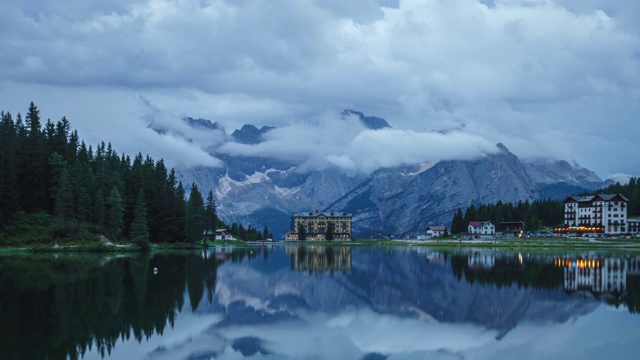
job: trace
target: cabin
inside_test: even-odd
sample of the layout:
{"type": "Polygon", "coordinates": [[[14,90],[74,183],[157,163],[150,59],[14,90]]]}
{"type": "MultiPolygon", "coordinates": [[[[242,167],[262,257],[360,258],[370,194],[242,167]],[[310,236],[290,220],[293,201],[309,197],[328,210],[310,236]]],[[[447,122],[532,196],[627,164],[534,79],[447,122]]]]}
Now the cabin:
{"type": "Polygon", "coordinates": [[[468,234],[476,238],[487,236],[495,236],[496,231],[495,226],[491,221],[470,221],[468,227],[468,234]]]}
{"type": "Polygon", "coordinates": [[[232,233],[227,229],[217,229],[215,232],[215,240],[235,240],[232,233]]]}
{"type": "Polygon", "coordinates": [[[446,230],[446,226],[428,226],[426,229],[426,236],[429,238],[437,237],[441,237],[445,235],[446,230]]]}
{"type": "Polygon", "coordinates": [[[521,221],[514,221],[510,222],[499,222],[497,229],[497,236],[501,237],[514,238],[518,238],[523,236],[525,224],[521,221]]]}

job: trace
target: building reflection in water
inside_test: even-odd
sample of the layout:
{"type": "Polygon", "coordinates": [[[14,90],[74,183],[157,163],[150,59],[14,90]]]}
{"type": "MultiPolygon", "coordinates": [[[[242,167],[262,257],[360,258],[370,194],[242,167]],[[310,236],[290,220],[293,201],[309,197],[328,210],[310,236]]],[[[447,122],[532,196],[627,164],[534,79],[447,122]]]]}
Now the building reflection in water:
{"type": "Polygon", "coordinates": [[[352,261],[351,248],[347,247],[304,246],[291,246],[286,248],[286,252],[291,258],[291,269],[295,271],[308,271],[314,273],[320,273],[328,271],[335,271],[350,272],[352,267],[352,261]]]}
{"type": "Polygon", "coordinates": [[[496,259],[495,254],[486,252],[474,252],[468,255],[468,265],[470,269],[489,269],[495,266],[496,259]]]}
{"type": "Polygon", "coordinates": [[[625,295],[627,291],[627,276],[640,275],[639,265],[640,263],[640,257],[624,258],[603,257],[594,255],[577,258],[564,257],[554,259],[554,265],[564,268],[564,289],[568,294],[579,293],[584,295],[591,294],[595,299],[604,300],[611,298],[619,298],[625,295]]]}

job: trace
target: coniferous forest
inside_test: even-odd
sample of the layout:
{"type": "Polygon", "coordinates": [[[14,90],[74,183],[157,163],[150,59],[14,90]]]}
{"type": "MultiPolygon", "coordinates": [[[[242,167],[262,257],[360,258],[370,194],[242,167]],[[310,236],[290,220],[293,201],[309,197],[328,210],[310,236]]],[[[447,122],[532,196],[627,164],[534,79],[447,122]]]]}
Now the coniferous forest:
{"type": "MultiPolygon", "coordinates": [[[[195,243],[203,239],[204,230],[227,226],[217,218],[214,196],[210,191],[205,201],[197,186],[192,184],[187,198],[184,185],[176,179],[175,171],[167,169],[164,162],[139,153],[133,158],[116,152],[109,143],[101,142],[95,148],[81,140],[65,117],[58,121],[43,120],[37,107],[31,103],[25,116],[0,112],[0,245],[15,245],[47,244],[95,240],[102,235],[112,241],[124,241],[134,243],[146,248],[150,243],[173,243],[180,242],[195,243]]],[[[257,229],[234,224],[239,235],[263,238],[257,229]]]]}
{"type": "MultiPolygon", "coordinates": [[[[492,204],[471,205],[463,212],[461,208],[454,214],[451,227],[452,233],[459,233],[466,232],[469,221],[490,221],[494,224],[499,224],[500,222],[521,221],[525,222],[525,231],[536,231],[543,227],[554,227],[563,224],[564,205],[563,201],[547,199],[548,200],[540,200],[520,202],[516,204],[499,202],[492,204]]],[[[623,185],[618,182],[593,193],[584,193],[575,195],[621,194],[629,199],[628,211],[627,215],[631,218],[640,216],[640,181],[632,176],[627,184],[623,185]]]]}

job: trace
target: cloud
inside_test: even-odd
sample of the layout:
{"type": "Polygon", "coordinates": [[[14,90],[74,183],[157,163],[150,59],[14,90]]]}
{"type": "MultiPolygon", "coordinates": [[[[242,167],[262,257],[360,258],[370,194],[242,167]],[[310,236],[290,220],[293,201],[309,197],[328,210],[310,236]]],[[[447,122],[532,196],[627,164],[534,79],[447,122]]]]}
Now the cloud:
{"type": "MultiPolygon", "coordinates": [[[[117,92],[133,98],[143,95],[163,111],[180,116],[202,117],[222,122],[229,130],[247,123],[282,127],[294,122],[306,121],[325,112],[350,108],[386,118],[412,139],[411,132],[465,127],[464,133],[493,143],[502,142],[519,156],[549,155],[574,159],[600,173],[631,172],[640,166],[640,159],[627,159],[623,154],[640,151],[632,135],[640,131],[638,100],[640,95],[640,26],[635,18],[640,8],[635,2],[594,0],[582,1],[469,0],[363,1],[356,5],[339,1],[283,1],[278,3],[245,1],[151,0],[101,2],[76,0],[64,2],[7,0],[0,15],[0,76],[3,96],[12,91],[9,87],[18,84],[33,92],[44,86],[63,93],[77,88],[94,97],[99,108],[113,106],[97,102],[104,93],[117,92]],[[632,147],[614,150],[606,145],[627,140],[632,147]],[[603,139],[595,146],[582,140],[593,137],[603,139]]],[[[349,152],[326,155],[324,160],[361,169],[376,167],[370,164],[348,164],[361,161],[349,152]]],[[[146,112],[143,104],[131,104],[125,117],[146,112]]],[[[16,103],[3,103],[7,111],[29,103],[28,93],[16,103]]],[[[71,119],[73,123],[107,121],[98,114],[89,118],[71,119]]],[[[67,112],[86,105],[73,102],[67,112]]]]}
{"type": "Polygon", "coordinates": [[[314,123],[293,123],[281,128],[275,129],[265,134],[263,143],[250,145],[228,142],[220,147],[218,151],[234,155],[273,157],[302,163],[301,169],[319,169],[336,166],[350,172],[369,173],[379,169],[403,165],[417,164],[423,162],[456,159],[472,159],[497,151],[495,144],[484,138],[459,130],[444,133],[432,131],[417,131],[388,128],[376,130],[366,129],[354,116],[344,119],[337,114],[326,113],[314,123]]]}
{"type": "MultiPolygon", "coordinates": [[[[576,359],[591,358],[595,356],[612,357],[619,359],[634,359],[638,336],[636,329],[636,319],[626,311],[617,312],[606,306],[600,306],[596,311],[564,323],[549,324],[523,321],[498,341],[497,332],[471,323],[444,323],[403,318],[375,312],[367,308],[349,308],[334,314],[321,312],[301,311],[297,313],[298,320],[246,325],[240,324],[226,325],[218,313],[196,314],[184,310],[177,315],[173,327],[166,327],[162,336],[153,335],[139,343],[133,338],[126,340],[120,338],[111,351],[110,358],[145,359],[149,358],[160,359],[188,358],[200,354],[217,354],[218,358],[229,359],[242,358],[241,353],[232,348],[233,339],[246,338],[258,338],[271,355],[255,354],[252,358],[300,359],[305,358],[340,359],[349,358],[358,359],[369,353],[379,353],[390,359],[530,359],[551,358],[576,359]]],[[[87,350],[84,359],[97,359],[102,358],[96,348],[87,350]]]]}

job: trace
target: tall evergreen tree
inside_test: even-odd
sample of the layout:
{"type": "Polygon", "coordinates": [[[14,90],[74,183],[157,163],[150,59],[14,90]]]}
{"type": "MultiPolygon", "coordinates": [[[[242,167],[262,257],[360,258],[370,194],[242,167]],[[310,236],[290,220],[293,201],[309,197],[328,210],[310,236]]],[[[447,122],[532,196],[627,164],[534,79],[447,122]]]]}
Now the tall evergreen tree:
{"type": "Polygon", "coordinates": [[[14,215],[19,208],[19,200],[18,171],[18,145],[17,128],[10,114],[2,112],[0,120],[0,216],[0,228],[12,221],[14,215]]]}
{"type": "Polygon", "coordinates": [[[204,202],[196,184],[193,183],[188,201],[187,202],[185,215],[186,219],[185,232],[186,230],[186,241],[194,244],[203,239],[204,225],[205,221],[204,216],[204,202]]]}
{"type": "Polygon", "coordinates": [[[149,240],[149,233],[147,217],[147,209],[144,196],[144,191],[143,193],[142,188],[139,192],[138,198],[136,202],[136,206],[132,224],[130,232],[130,241],[135,244],[139,246],[144,250],[148,249],[150,245],[149,240]]]}
{"type": "Polygon", "coordinates": [[[103,229],[105,218],[105,201],[102,189],[99,188],[96,192],[95,196],[94,205],[94,209],[93,213],[94,217],[93,222],[97,225],[99,229],[103,229]]]}
{"type": "Polygon", "coordinates": [[[465,232],[465,227],[462,210],[459,207],[458,209],[454,215],[452,222],[451,228],[451,232],[454,233],[460,233],[465,232]]]}
{"type": "Polygon", "coordinates": [[[66,168],[63,168],[60,176],[55,199],[55,207],[56,215],[59,221],[66,230],[69,230],[74,215],[75,201],[72,181],[66,168]]]}
{"type": "Polygon", "coordinates": [[[125,209],[123,200],[118,189],[114,186],[111,191],[106,203],[107,207],[106,229],[107,235],[116,241],[120,239],[123,233],[124,225],[124,220],[123,218],[125,209]]]}
{"type": "Polygon", "coordinates": [[[328,222],[327,227],[327,229],[325,235],[325,239],[328,241],[332,241],[334,238],[334,223],[332,222],[328,222]]]}
{"type": "Polygon", "coordinates": [[[208,194],[205,209],[205,228],[208,232],[208,239],[215,240],[215,232],[217,225],[218,221],[217,214],[217,207],[214,199],[213,192],[210,190],[208,194]],[[213,237],[213,239],[210,238],[213,237]]]}
{"type": "Polygon", "coordinates": [[[297,230],[298,236],[298,240],[301,241],[305,241],[306,239],[306,233],[304,225],[301,223],[299,224],[298,225],[298,232],[297,230]]]}

